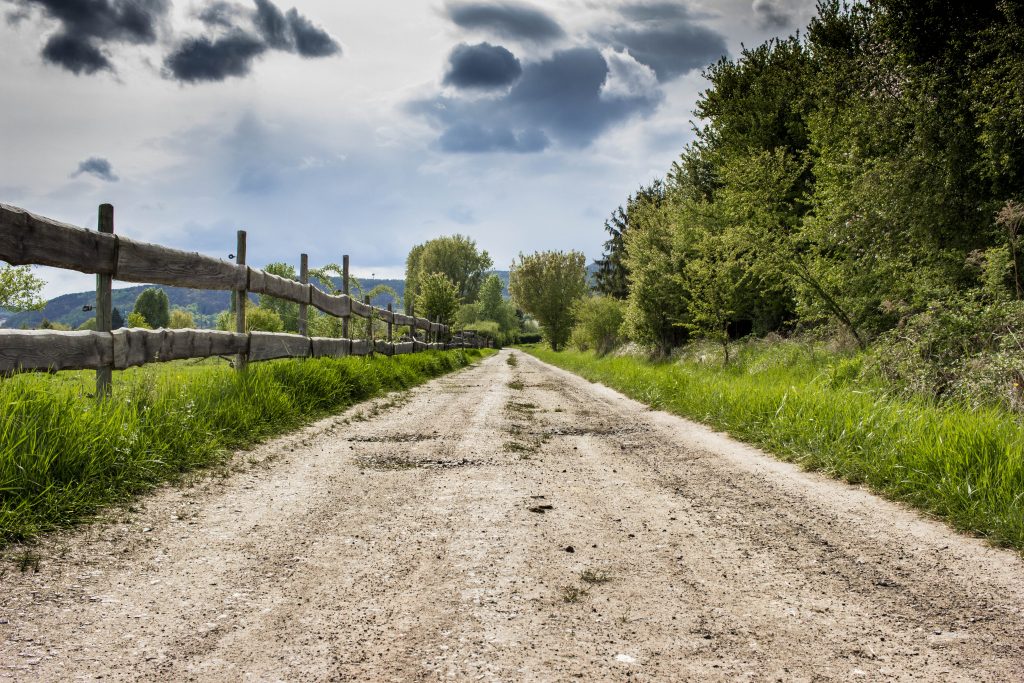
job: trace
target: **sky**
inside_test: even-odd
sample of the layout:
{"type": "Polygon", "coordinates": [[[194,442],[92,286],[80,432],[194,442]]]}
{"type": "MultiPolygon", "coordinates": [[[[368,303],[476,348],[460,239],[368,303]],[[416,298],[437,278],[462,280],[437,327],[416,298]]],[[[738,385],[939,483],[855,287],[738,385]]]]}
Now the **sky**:
{"type": "MultiPolygon", "coordinates": [[[[126,236],[217,256],[234,253],[237,228],[248,232],[248,262],[256,267],[309,254],[312,268],[350,256],[354,275],[401,278],[408,249],[438,235],[469,235],[504,270],[520,252],[576,249],[591,261],[601,255],[604,220],[638,187],[664,175],[692,137],[693,111],[708,63],[807,26],[815,0],[568,0],[535,4],[508,0],[298,0],[0,0],[0,69],[5,103],[0,112],[0,201],[82,227],[95,227],[98,204],[115,205],[115,231],[126,236]]],[[[94,276],[38,267],[48,297],[94,287],[94,276]]]]}

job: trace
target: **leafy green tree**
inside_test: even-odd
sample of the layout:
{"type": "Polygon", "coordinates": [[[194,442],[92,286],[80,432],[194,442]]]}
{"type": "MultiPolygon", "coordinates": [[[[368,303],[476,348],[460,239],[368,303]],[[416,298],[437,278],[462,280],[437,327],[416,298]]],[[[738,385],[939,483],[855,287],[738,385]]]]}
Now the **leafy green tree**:
{"type": "Polygon", "coordinates": [[[599,356],[607,354],[619,344],[621,339],[621,330],[624,319],[625,303],[609,295],[602,295],[579,298],[573,306],[573,317],[575,322],[571,335],[571,343],[582,351],[593,349],[599,356]]]}
{"type": "Polygon", "coordinates": [[[195,328],[195,322],[191,312],[180,308],[173,308],[170,313],[168,328],[173,329],[191,329],[195,328]]]}
{"type": "MultiPolygon", "coordinates": [[[[246,309],[245,324],[246,332],[256,331],[275,332],[284,332],[284,324],[276,311],[257,306],[246,309]]],[[[236,330],[236,317],[234,313],[229,311],[225,311],[218,316],[216,329],[233,332],[236,330]]]]}
{"type": "Polygon", "coordinates": [[[112,311],[112,319],[111,329],[120,329],[125,327],[125,320],[122,313],[119,309],[115,307],[112,311]]]}
{"type": "Polygon", "coordinates": [[[170,319],[168,296],[162,288],[148,288],[140,294],[135,303],[133,312],[140,314],[149,327],[154,329],[167,327],[170,319]]]}
{"type": "Polygon", "coordinates": [[[459,308],[459,292],[457,287],[444,273],[435,272],[420,277],[420,290],[418,295],[420,314],[434,322],[439,322],[445,325],[451,325],[459,308]]]}
{"type": "Polygon", "coordinates": [[[521,309],[537,319],[551,348],[556,351],[560,350],[568,340],[573,326],[572,306],[576,300],[587,294],[585,262],[582,252],[546,251],[525,256],[520,254],[517,262],[511,266],[510,287],[513,299],[521,309]]]}
{"type": "Polygon", "coordinates": [[[502,306],[504,302],[503,292],[504,286],[500,278],[492,273],[484,282],[480,290],[479,299],[479,315],[481,319],[498,321],[502,314],[502,306]]]}
{"type": "Polygon", "coordinates": [[[423,278],[433,273],[442,273],[454,284],[462,303],[472,303],[477,299],[486,274],[493,266],[493,262],[487,252],[478,250],[475,241],[463,235],[455,235],[435,238],[413,248],[407,257],[405,290],[406,312],[413,311],[418,315],[419,304],[417,300],[421,290],[423,278]]]}
{"type": "Polygon", "coordinates": [[[130,328],[153,329],[143,314],[133,310],[129,315],[126,323],[126,327],[130,328]]]}
{"type": "Polygon", "coordinates": [[[620,299],[625,299],[628,295],[628,282],[629,272],[625,262],[625,235],[631,224],[630,217],[639,206],[652,204],[657,205],[664,199],[664,188],[662,180],[655,180],[652,184],[642,187],[627,199],[626,208],[619,206],[605,222],[604,227],[610,238],[604,243],[604,253],[601,259],[595,261],[597,268],[595,275],[596,283],[595,289],[599,292],[620,299]]]}
{"type": "MultiPolygon", "coordinates": [[[[298,333],[298,318],[299,304],[264,294],[260,294],[259,299],[259,307],[268,311],[272,311],[277,314],[283,325],[283,331],[298,333]]],[[[300,279],[294,266],[283,262],[269,263],[264,269],[265,272],[295,281],[300,279]]]]}
{"type": "Polygon", "coordinates": [[[92,331],[96,330],[97,323],[95,317],[91,317],[84,321],[77,329],[80,330],[88,330],[92,331]]]}
{"type": "Polygon", "coordinates": [[[28,266],[0,266],[0,308],[15,311],[38,310],[43,308],[46,302],[40,296],[41,290],[45,283],[32,274],[28,266]]]}

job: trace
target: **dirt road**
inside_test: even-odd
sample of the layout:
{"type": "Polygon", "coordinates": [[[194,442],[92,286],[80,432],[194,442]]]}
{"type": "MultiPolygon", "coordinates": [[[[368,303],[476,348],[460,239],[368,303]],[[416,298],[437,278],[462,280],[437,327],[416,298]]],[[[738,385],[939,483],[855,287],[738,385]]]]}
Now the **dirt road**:
{"type": "Polygon", "coordinates": [[[24,574],[8,560],[0,585],[0,680],[500,680],[504,681],[617,680],[1024,680],[1024,563],[1012,552],[996,550],[852,487],[799,471],[691,423],[657,412],[516,352],[506,352],[401,396],[363,406],[237,457],[233,472],[161,491],[105,523],[45,539],[24,574]]]}

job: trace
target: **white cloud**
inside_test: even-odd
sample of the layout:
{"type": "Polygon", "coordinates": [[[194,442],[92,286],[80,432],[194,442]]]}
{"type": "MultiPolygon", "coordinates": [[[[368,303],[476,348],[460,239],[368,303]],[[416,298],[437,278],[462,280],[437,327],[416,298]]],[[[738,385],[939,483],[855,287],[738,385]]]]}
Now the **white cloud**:
{"type": "Polygon", "coordinates": [[[658,98],[659,87],[657,78],[652,68],[639,62],[626,50],[618,51],[612,48],[606,48],[601,51],[608,66],[608,74],[601,88],[601,98],[606,100],[623,99],[641,99],[654,100],[658,98]]]}

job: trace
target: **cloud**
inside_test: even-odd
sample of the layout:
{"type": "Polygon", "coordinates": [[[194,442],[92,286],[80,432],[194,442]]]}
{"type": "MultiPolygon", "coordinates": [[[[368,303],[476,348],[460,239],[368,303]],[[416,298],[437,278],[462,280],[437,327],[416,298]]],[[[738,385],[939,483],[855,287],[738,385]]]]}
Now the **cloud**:
{"type": "Polygon", "coordinates": [[[504,2],[449,2],[446,11],[450,19],[461,28],[487,31],[504,38],[539,43],[546,43],[562,38],[566,33],[557,22],[542,10],[524,3],[504,2]]]}
{"type": "Polygon", "coordinates": [[[602,94],[610,73],[608,65],[600,51],[593,48],[574,48],[556,52],[550,58],[525,66],[521,76],[508,92],[497,98],[473,99],[443,96],[411,103],[409,110],[426,118],[442,131],[438,141],[442,150],[452,152],[539,152],[549,147],[553,141],[574,148],[585,147],[608,128],[633,116],[652,113],[663,97],[660,90],[646,90],[639,94],[613,84],[613,96],[602,94]]]}
{"type": "Polygon", "coordinates": [[[79,163],[77,170],[70,175],[71,178],[75,178],[83,174],[88,174],[107,182],[115,182],[119,179],[113,172],[111,163],[107,159],[98,157],[91,157],[79,163]]]}
{"type": "Polygon", "coordinates": [[[753,0],[752,9],[758,21],[758,25],[763,29],[784,29],[790,26],[793,20],[792,12],[787,9],[780,0],[753,0]]]}
{"type": "Polygon", "coordinates": [[[42,59],[77,74],[91,74],[101,70],[113,70],[113,65],[100,48],[106,43],[152,44],[157,41],[160,25],[164,22],[170,6],[169,0],[14,0],[24,8],[38,7],[46,17],[59,22],[58,31],[47,39],[42,52],[42,59]]]}
{"type": "Polygon", "coordinates": [[[449,57],[449,67],[443,81],[445,85],[449,85],[459,88],[499,88],[507,86],[517,80],[522,73],[522,67],[518,59],[508,50],[501,46],[495,46],[485,42],[475,45],[461,44],[454,48],[449,57]]]}
{"type": "Polygon", "coordinates": [[[607,47],[602,53],[608,66],[608,74],[601,88],[601,99],[657,98],[659,88],[657,78],[652,68],[639,62],[630,55],[628,51],[619,52],[607,47]]]}
{"type": "Polygon", "coordinates": [[[164,61],[165,75],[181,82],[219,82],[231,77],[243,77],[249,74],[255,61],[270,50],[296,53],[305,58],[325,57],[340,53],[341,47],[333,37],[297,11],[294,7],[284,12],[270,0],[254,0],[255,10],[221,0],[215,0],[195,15],[208,27],[215,30],[214,35],[192,36],[181,40],[164,61]]]}
{"type": "Polygon", "coordinates": [[[660,82],[667,81],[709,64],[728,52],[724,36],[714,30],[696,23],[698,19],[683,4],[663,2],[629,4],[619,9],[623,23],[617,27],[596,33],[594,37],[600,42],[607,43],[619,50],[626,50],[639,62],[651,67],[660,82]]]}

